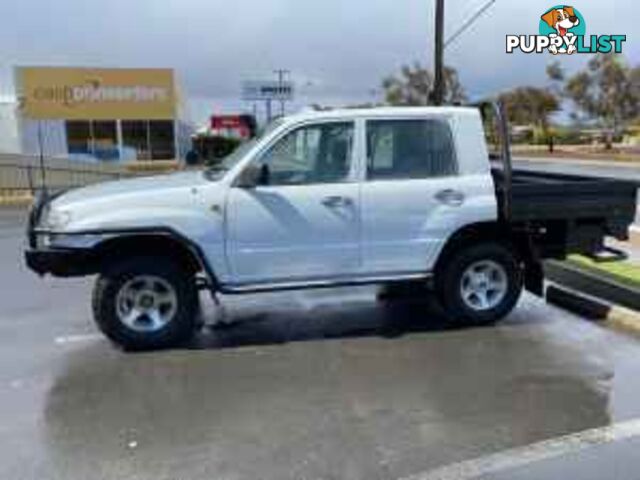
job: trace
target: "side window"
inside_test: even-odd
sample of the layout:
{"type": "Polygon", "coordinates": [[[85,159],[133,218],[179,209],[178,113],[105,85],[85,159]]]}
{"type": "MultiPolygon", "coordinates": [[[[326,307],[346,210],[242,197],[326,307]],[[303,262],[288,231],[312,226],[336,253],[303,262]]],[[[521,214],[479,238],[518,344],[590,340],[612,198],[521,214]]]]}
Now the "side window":
{"type": "Polygon", "coordinates": [[[352,122],[343,122],[339,123],[325,123],[301,127],[289,133],[269,149],[262,157],[259,163],[269,167],[269,185],[295,185],[321,183],[333,183],[345,181],[349,173],[352,155],[354,132],[354,126],[352,122]]]}
{"type": "Polygon", "coordinates": [[[449,127],[445,122],[434,120],[369,120],[367,124],[367,176],[368,180],[385,179],[399,179],[428,178],[457,175],[457,166],[453,141],[449,127]]]}

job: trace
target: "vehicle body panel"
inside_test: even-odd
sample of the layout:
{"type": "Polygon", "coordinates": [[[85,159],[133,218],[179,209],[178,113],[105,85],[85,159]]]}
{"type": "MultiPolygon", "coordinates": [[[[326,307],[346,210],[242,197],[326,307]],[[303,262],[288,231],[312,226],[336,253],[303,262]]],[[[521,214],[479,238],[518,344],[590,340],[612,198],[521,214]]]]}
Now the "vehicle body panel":
{"type": "Polygon", "coordinates": [[[231,267],[233,283],[275,281],[318,278],[360,273],[358,184],[347,183],[269,187],[259,187],[252,189],[231,188],[227,205],[227,252],[231,267]],[[332,198],[349,200],[345,204],[328,205],[324,203],[332,198]]]}
{"type": "Polygon", "coordinates": [[[366,182],[362,187],[363,262],[365,270],[378,273],[428,271],[432,269],[439,253],[450,236],[464,225],[497,220],[497,210],[493,183],[484,175],[460,175],[446,178],[366,182]],[[436,194],[446,190],[460,192],[465,196],[462,205],[450,205],[437,201],[436,194]]]}

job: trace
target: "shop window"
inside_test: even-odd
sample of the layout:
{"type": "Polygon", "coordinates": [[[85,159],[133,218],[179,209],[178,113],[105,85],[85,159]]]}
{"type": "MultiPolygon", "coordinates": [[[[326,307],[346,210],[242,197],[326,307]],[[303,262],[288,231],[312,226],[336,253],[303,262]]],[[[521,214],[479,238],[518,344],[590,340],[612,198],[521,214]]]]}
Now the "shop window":
{"type": "Polygon", "coordinates": [[[174,125],[172,121],[151,121],[149,124],[149,133],[151,149],[151,159],[175,159],[174,125]]]}
{"type": "Polygon", "coordinates": [[[125,158],[129,158],[141,160],[147,160],[151,159],[151,154],[149,146],[148,129],[148,122],[144,121],[122,121],[121,123],[124,152],[125,158]]]}
{"type": "Polygon", "coordinates": [[[91,129],[90,122],[86,121],[66,121],[66,132],[68,148],[68,152],[71,154],[85,154],[89,155],[92,154],[91,135],[91,129]]]}
{"type": "Polygon", "coordinates": [[[101,160],[111,160],[118,159],[119,156],[116,121],[92,121],[92,129],[94,149],[93,153],[95,157],[101,160]]]}
{"type": "MultiPolygon", "coordinates": [[[[175,158],[175,144],[174,125],[173,121],[128,121],[121,121],[122,143],[122,160],[162,160],[175,158]]],[[[112,160],[121,158],[118,142],[117,122],[113,120],[107,121],[65,121],[69,154],[92,156],[101,160],[112,160]]]]}
{"type": "Polygon", "coordinates": [[[89,155],[101,160],[109,160],[118,159],[119,155],[117,135],[117,127],[115,121],[66,121],[67,148],[70,154],[76,154],[89,155]]]}
{"type": "Polygon", "coordinates": [[[122,121],[121,124],[125,158],[134,158],[140,160],[162,160],[175,158],[175,149],[174,126],[173,121],[122,121]]]}

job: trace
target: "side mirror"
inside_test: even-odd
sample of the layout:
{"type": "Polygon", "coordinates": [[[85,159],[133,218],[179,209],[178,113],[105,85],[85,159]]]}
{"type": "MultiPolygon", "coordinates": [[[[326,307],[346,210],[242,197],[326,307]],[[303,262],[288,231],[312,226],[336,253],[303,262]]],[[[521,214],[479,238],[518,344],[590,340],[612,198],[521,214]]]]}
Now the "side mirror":
{"type": "Polygon", "coordinates": [[[270,170],[268,164],[262,164],[260,165],[252,163],[243,170],[236,183],[236,187],[249,189],[261,185],[268,185],[270,180],[270,170]]]}

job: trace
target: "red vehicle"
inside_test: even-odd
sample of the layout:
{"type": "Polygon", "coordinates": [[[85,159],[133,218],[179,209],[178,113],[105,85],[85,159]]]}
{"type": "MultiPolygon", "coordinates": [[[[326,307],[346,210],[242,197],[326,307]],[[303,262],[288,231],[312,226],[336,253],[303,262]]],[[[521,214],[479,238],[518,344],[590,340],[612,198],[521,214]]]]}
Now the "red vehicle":
{"type": "Polygon", "coordinates": [[[213,136],[231,137],[236,138],[249,139],[256,135],[256,119],[251,115],[215,115],[210,118],[210,126],[213,136]]]}
{"type": "Polygon", "coordinates": [[[203,161],[208,164],[214,164],[235,149],[239,144],[256,136],[257,124],[254,115],[239,114],[241,115],[215,115],[210,117],[209,130],[205,133],[200,133],[192,138],[193,147],[192,151],[195,155],[195,159],[191,161],[192,165],[203,161]]]}

